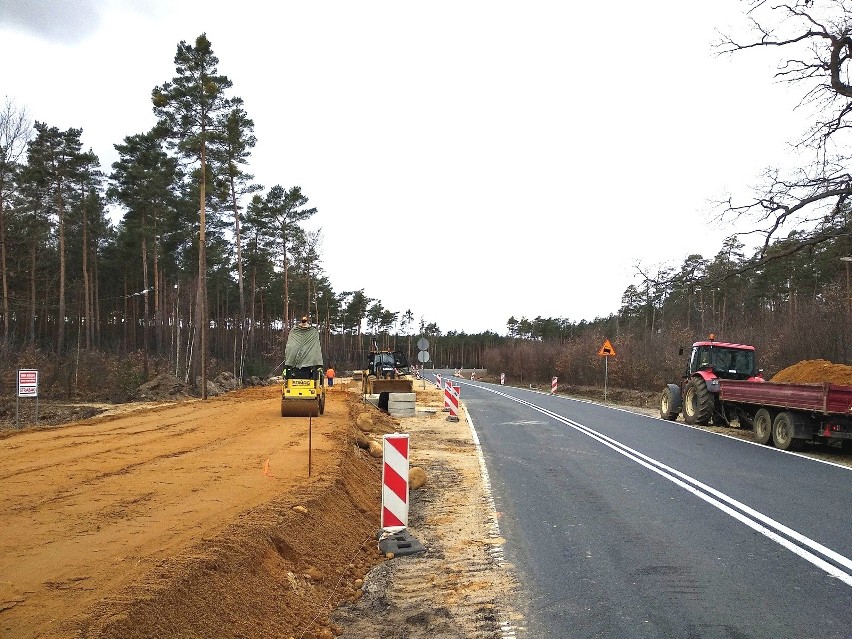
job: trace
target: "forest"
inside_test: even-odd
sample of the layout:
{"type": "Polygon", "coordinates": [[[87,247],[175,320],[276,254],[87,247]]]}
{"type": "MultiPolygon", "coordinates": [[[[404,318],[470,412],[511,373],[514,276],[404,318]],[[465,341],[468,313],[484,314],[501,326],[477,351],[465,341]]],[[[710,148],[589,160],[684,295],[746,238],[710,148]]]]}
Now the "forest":
{"type": "Polygon", "coordinates": [[[850,176],[845,142],[852,105],[852,87],[844,83],[852,43],[846,34],[852,21],[843,4],[822,8],[832,20],[823,19],[811,2],[773,7],[758,2],[748,13],[756,27],[751,41],[722,38],[719,53],[734,56],[762,47],[789,53],[780,57],[778,77],[799,89],[814,107],[813,126],[796,142],[815,159],[789,176],[769,169],[751,201],[726,203],[716,220],[684,217],[684,226],[719,223],[733,217],[753,223],[751,249],[735,234],[713,256],[687,255],[681,264],[648,272],[637,264],[642,283],[624,290],[620,308],[608,316],[577,322],[535,315],[535,309],[518,309],[518,316],[505,319],[506,334],[446,331],[406,309],[388,309],[366,289],[336,291],[322,268],[321,231],[306,231],[306,221],[321,215],[298,185],[258,185],[248,170],[255,139],[251,117],[229,78],[218,73],[213,46],[204,34],[177,46],[174,77],[151,89],[151,105],[157,125],[115,143],[119,159],[107,169],[85,145],[82,129],[63,130],[35,119],[9,97],[0,111],[0,281],[2,285],[0,363],[2,395],[13,398],[16,368],[40,369],[42,393],[48,397],[129,400],[138,386],[156,374],[167,373],[191,385],[205,398],[209,378],[227,370],[241,380],[273,375],[281,364],[287,331],[304,314],[320,327],[327,361],[340,371],[362,369],[370,343],[405,351],[416,363],[418,337],[430,339],[431,367],[485,368],[513,383],[543,383],[558,375],[560,383],[602,385],[606,364],[609,385],[653,391],[679,376],[685,363],[677,350],[713,332],[720,340],[752,344],[767,375],[803,358],[849,362],[852,351],[850,176]],[[605,361],[597,354],[603,339],[610,339],[618,355],[605,361]]]}

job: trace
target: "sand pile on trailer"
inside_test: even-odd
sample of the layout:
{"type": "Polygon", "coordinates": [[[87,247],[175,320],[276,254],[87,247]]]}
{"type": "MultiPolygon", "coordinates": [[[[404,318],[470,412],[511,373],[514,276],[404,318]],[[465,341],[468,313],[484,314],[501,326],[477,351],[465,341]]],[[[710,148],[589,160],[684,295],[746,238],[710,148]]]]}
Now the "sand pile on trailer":
{"type": "Polygon", "coordinates": [[[804,360],[782,370],[770,380],[776,382],[801,383],[820,383],[827,382],[852,386],[852,366],[834,363],[826,360],[818,359],[814,360],[804,360]]]}

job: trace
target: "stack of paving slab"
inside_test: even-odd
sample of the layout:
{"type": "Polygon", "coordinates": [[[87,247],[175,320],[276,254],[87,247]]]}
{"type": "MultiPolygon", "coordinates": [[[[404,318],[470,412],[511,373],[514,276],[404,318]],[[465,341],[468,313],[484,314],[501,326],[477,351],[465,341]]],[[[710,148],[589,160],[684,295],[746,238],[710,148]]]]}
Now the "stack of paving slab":
{"type": "Polygon", "coordinates": [[[416,395],[413,391],[409,393],[389,393],[388,400],[388,410],[389,414],[395,417],[411,417],[415,416],[415,399],[416,395]]]}

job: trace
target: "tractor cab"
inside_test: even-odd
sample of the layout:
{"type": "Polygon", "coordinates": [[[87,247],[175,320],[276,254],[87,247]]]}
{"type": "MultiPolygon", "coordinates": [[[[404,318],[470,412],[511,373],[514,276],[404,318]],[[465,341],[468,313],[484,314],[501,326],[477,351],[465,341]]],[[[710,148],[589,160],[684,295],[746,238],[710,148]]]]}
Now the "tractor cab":
{"type": "Polygon", "coordinates": [[[756,377],[758,373],[755,362],[755,351],[753,346],[715,342],[696,342],[693,346],[687,366],[686,378],[700,371],[705,371],[704,377],[712,376],[723,379],[735,379],[744,380],[756,377]]]}
{"type": "Polygon", "coordinates": [[[409,375],[410,371],[409,365],[406,355],[401,351],[381,351],[379,352],[370,352],[368,362],[368,374],[380,379],[394,378],[409,375]]]}
{"type": "Polygon", "coordinates": [[[322,366],[305,366],[303,367],[285,367],[282,375],[284,379],[315,379],[317,370],[322,371],[322,366]]]}

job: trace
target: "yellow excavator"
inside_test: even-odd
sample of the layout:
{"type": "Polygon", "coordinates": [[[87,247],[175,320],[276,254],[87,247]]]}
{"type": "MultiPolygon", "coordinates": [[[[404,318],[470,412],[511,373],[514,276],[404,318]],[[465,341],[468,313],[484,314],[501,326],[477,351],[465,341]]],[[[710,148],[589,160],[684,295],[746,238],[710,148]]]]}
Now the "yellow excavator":
{"type": "Polygon", "coordinates": [[[308,325],[307,318],[303,318],[302,324],[293,327],[290,331],[285,349],[281,404],[281,417],[297,416],[306,417],[314,417],[324,414],[326,388],[324,369],[319,333],[316,327],[308,325]]]}

